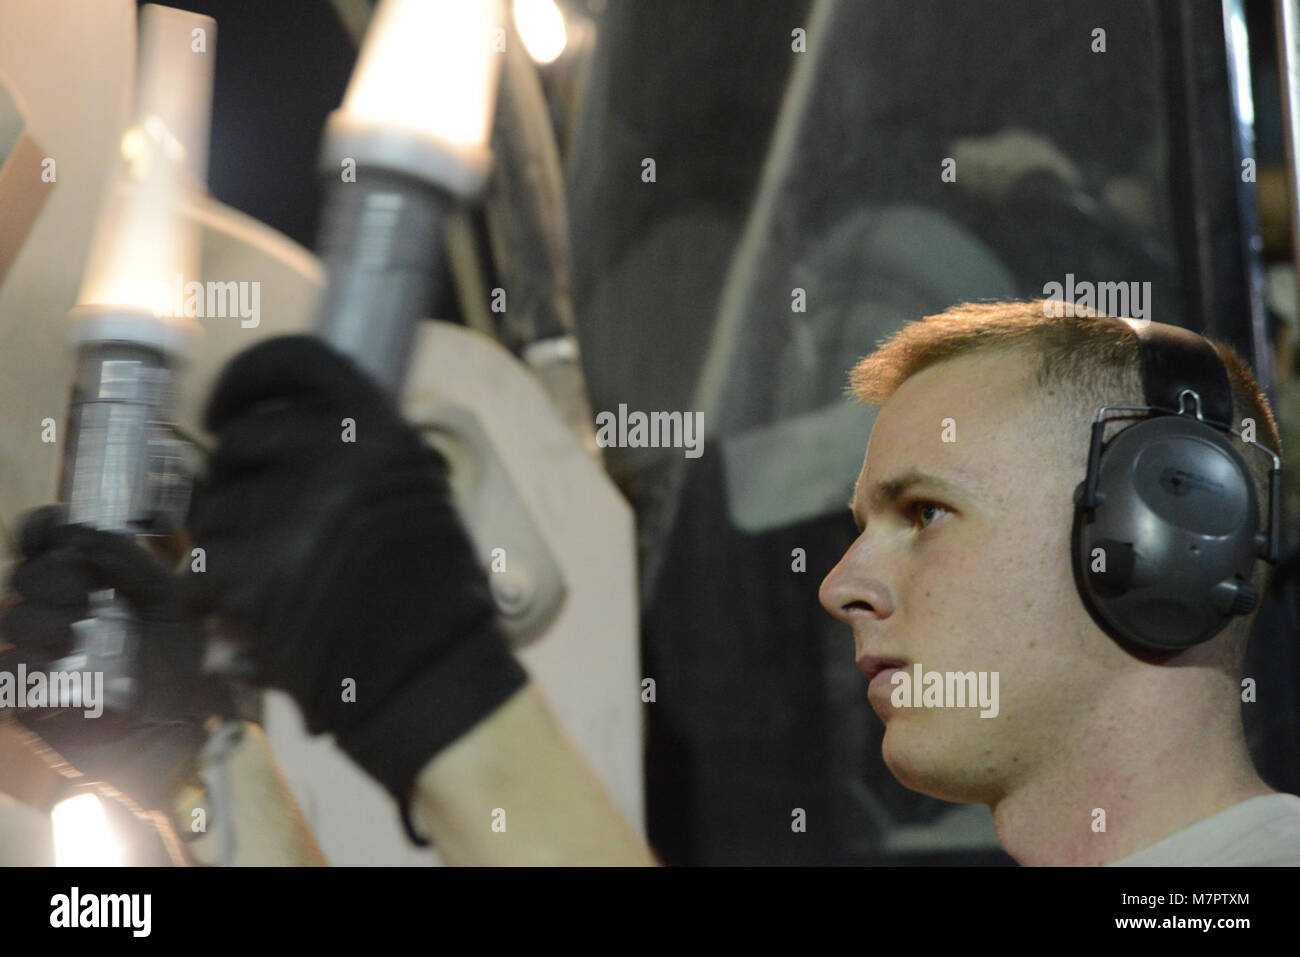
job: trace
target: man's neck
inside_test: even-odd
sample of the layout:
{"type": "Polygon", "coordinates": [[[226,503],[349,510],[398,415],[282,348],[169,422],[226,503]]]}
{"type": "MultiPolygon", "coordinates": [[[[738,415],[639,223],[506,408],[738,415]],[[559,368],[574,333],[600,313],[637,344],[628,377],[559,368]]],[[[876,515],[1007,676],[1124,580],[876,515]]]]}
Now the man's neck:
{"type": "MultiPolygon", "coordinates": [[[[1005,797],[991,805],[995,827],[1004,849],[1022,865],[1101,865],[1113,863],[1249,798],[1275,792],[1260,779],[1250,760],[1239,718],[1230,712],[1189,714],[1186,708],[1168,707],[1169,695],[1132,696],[1123,708],[1097,708],[1096,714],[1108,715],[1104,724],[1080,730],[1073,745],[1060,751],[1055,761],[1017,783],[1005,797]]],[[[1210,695],[1193,700],[1215,700],[1210,695]]]]}

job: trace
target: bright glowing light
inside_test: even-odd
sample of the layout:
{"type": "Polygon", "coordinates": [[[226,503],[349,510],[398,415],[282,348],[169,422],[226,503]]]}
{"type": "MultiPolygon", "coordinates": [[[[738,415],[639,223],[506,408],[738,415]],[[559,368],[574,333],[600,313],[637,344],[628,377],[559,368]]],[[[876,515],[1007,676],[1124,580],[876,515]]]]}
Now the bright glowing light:
{"type": "Polygon", "coordinates": [[[513,0],[513,13],[516,27],[529,53],[536,62],[546,64],[553,62],[563,51],[567,42],[567,34],[563,14],[553,0],[513,0]]]}
{"type": "Polygon", "coordinates": [[[56,866],[122,866],[122,850],[116,840],[99,799],[94,794],[83,794],[58,803],[51,812],[56,866]]]}
{"type": "Polygon", "coordinates": [[[501,27],[501,6],[494,0],[383,0],[373,17],[342,105],[343,113],[380,125],[411,129],[451,144],[479,147],[487,143],[500,68],[498,34],[501,27]]]}
{"type": "Polygon", "coordinates": [[[140,31],[133,121],[121,138],[122,166],[104,198],[77,303],[159,313],[157,289],[169,286],[178,274],[187,281],[199,278],[201,262],[201,232],[181,214],[181,208],[205,191],[216,24],[209,17],[147,4],[140,10],[140,31]],[[195,31],[205,31],[207,53],[194,51],[195,31]]]}

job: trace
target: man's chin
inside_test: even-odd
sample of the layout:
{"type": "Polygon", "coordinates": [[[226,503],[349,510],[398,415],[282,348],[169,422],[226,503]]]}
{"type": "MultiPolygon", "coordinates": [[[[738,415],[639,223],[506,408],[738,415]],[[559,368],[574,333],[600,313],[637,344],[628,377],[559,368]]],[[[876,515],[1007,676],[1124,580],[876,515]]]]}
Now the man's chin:
{"type": "Polygon", "coordinates": [[[886,723],[886,730],[882,743],[882,758],[887,768],[905,788],[951,803],[987,803],[988,785],[964,765],[963,756],[972,753],[972,749],[943,744],[929,733],[920,741],[916,735],[909,736],[905,721],[891,720],[886,723]]]}

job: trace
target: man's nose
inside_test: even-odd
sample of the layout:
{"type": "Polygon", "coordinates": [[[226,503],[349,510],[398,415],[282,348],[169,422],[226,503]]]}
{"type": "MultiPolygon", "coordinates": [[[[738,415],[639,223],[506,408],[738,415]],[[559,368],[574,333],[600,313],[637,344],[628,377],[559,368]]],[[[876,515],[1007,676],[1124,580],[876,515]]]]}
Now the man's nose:
{"type": "Polygon", "coordinates": [[[866,615],[878,619],[886,618],[894,612],[894,602],[891,589],[876,575],[874,567],[868,567],[868,556],[864,540],[860,537],[824,579],[819,590],[819,598],[824,608],[834,617],[850,625],[860,616],[866,615]]]}

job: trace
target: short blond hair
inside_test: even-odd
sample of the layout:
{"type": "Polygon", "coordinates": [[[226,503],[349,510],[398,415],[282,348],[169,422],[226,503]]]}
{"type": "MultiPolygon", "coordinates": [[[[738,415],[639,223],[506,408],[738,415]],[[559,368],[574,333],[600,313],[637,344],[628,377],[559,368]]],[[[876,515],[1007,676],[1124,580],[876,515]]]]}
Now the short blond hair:
{"type": "MultiPolygon", "coordinates": [[[[908,378],[937,363],[973,354],[1017,349],[1037,358],[1034,381],[1045,392],[1058,392],[1090,420],[1102,405],[1145,405],[1141,381],[1139,336],[1127,322],[1108,316],[1060,316],[1042,300],[962,304],[903,326],[855,366],[850,375],[850,392],[866,404],[883,405],[908,378]]],[[[1271,408],[1249,366],[1231,346],[1210,340],[1227,369],[1231,389],[1233,426],[1239,429],[1248,417],[1256,423],[1255,440],[1280,455],[1281,441],[1271,408]]],[[[1254,478],[1262,515],[1266,513],[1269,497],[1269,458],[1248,448],[1242,452],[1254,478]]],[[[1238,629],[1239,642],[1231,642],[1230,656],[1239,668],[1253,615],[1238,629]]],[[[1272,580],[1272,568],[1264,562],[1257,566],[1254,583],[1262,597],[1272,580]]]]}

